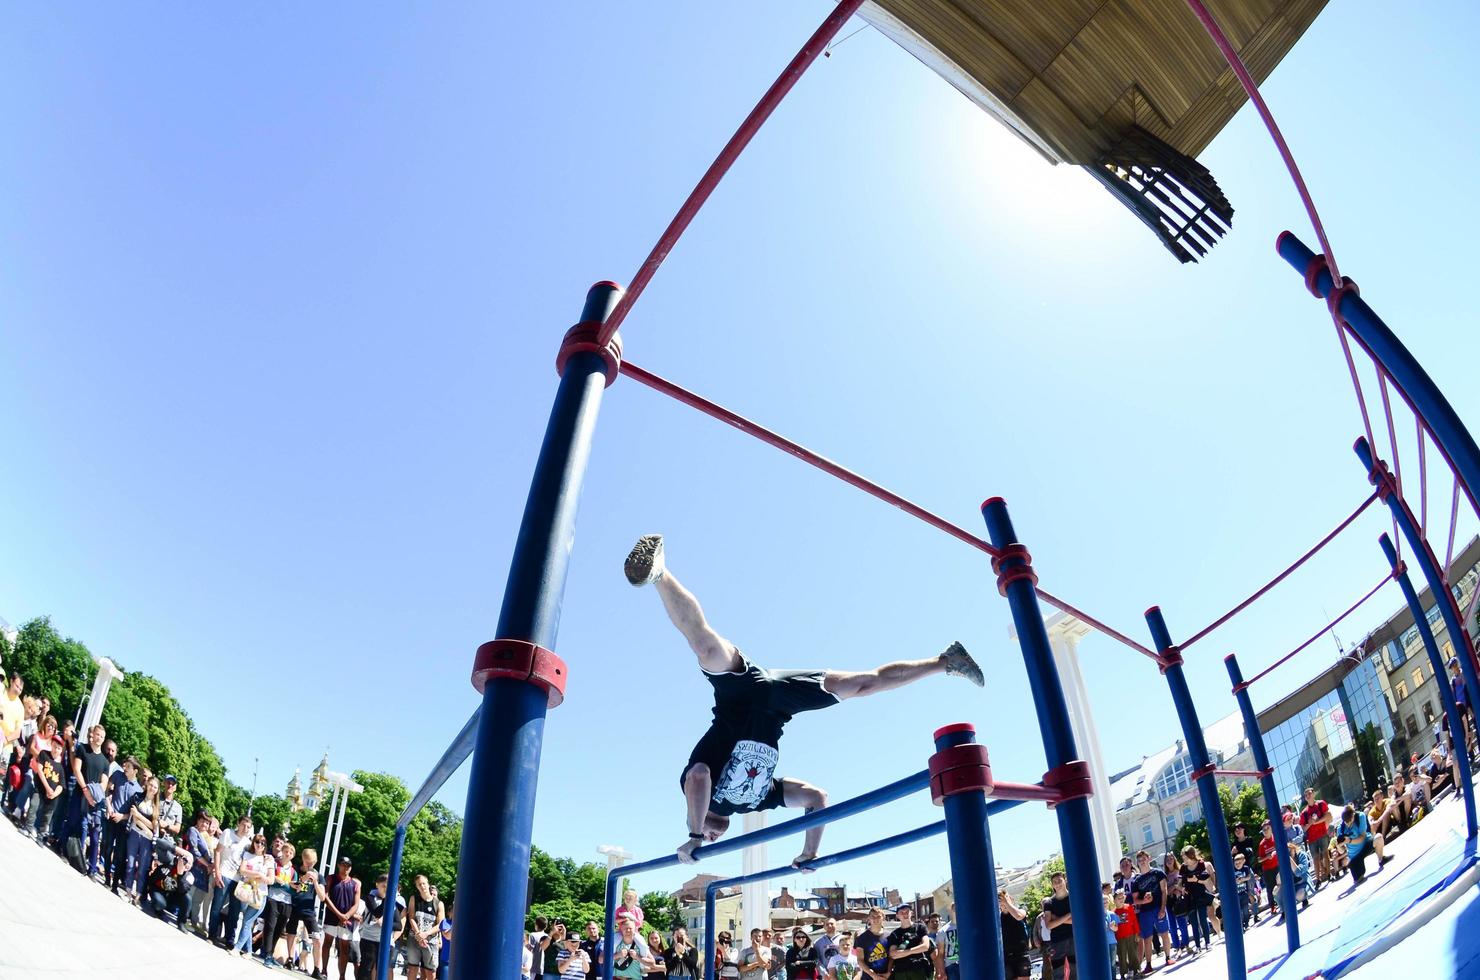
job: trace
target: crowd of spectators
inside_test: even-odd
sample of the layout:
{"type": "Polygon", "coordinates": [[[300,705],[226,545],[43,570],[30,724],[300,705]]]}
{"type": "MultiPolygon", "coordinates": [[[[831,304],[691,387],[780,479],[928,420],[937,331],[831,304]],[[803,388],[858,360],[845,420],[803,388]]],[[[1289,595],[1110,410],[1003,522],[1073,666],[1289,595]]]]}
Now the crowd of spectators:
{"type": "MultiPolygon", "coordinates": [[[[92,726],[79,741],[71,721],[59,725],[46,698],[26,697],[23,678],[13,673],[0,692],[0,759],[5,777],[0,809],[19,831],[131,906],[235,955],[256,958],[265,966],[299,971],[324,979],[337,967],[337,980],[375,980],[383,913],[390,891],[384,873],[366,893],[348,855],[339,857],[332,872],[322,875],[314,848],[298,850],[283,837],[255,827],[250,808],[224,828],[216,815],[201,809],[187,816],[176,797],[181,785],[175,774],[156,774],[131,755],[122,755],[101,724],[92,726]]],[[[391,963],[403,962],[408,980],[443,980],[449,971],[453,909],[424,876],[416,876],[411,896],[394,896],[391,963]]]]}

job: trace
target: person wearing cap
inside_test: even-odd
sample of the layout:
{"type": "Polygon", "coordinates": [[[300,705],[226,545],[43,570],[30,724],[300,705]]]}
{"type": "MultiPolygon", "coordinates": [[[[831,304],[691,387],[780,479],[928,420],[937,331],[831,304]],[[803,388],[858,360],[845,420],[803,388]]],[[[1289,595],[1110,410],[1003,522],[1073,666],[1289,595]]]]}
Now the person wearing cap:
{"type": "Polygon", "coordinates": [[[557,955],[558,972],[561,980],[584,980],[590,966],[588,955],[582,948],[580,935],[572,931],[567,931],[562,938],[561,947],[557,955]]]}
{"type": "Polygon", "coordinates": [[[932,944],[925,926],[914,921],[914,907],[909,904],[900,904],[896,910],[896,916],[901,925],[890,933],[888,940],[889,957],[891,962],[890,975],[896,980],[931,980],[933,975],[932,944]]]}
{"type": "Polygon", "coordinates": [[[324,930],[325,936],[334,940],[334,946],[339,969],[339,980],[345,980],[345,972],[351,962],[351,940],[357,920],[357,910],[361,901],[361,882],[352,876],[352,862],[348,856],[342,855],[338,858],[336,870],[324,885],[330,897],[325,906],[327,915],[324,930]]]}
{"type": "Polygon", "coordinates": [[[161,798],[159,802],[160,826],[159,832],[162,838],[167,839],[169,847],[173,849],[179,841],[183,830],[183,807],[176,798],[178,786],[177,776],[165,775],[161,785],[161,798]]]}
{"type": "Polygon", "coordinates": [[[144,911],[162,919],[172,915],[177,929],[182,932],[186,931],[191,888],[189,874],[192,858],[189,852],[181,849],[169,855],[149,873],[145,887],[144,911]]]}

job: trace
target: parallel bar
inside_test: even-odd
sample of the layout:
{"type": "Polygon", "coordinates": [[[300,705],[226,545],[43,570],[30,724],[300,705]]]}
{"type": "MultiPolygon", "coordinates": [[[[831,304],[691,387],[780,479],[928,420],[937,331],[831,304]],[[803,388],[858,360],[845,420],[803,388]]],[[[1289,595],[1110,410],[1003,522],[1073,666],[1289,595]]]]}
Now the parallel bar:
{"type": "MultiPolygon", "coordinates": [[[[1461,667],[1471,706],[1480,705],[1480,679],[1477,675],[1474,650],[1469,632],[1464,628],[1455,596],[1446,584],[1446,577],[1427,541],[1419,535],[1416,521],[1410,508],[1400,494],[1393,492],[1385,498],[1403,535],[1408,538],[1414,563],[1419,566],[1430,589],[1431,597],[1441,614],[1461,667]]],[[[1357,456],[1368,472],[1369,481],[1377,484],[1380,479],[1371,447],[1360,438],[1354,447],[1357,456]]]]}
{"type": "MultiPolygon", "coordinates": [[[[818,858],[809,864],[809,868],[818,869],[891,850],[944,834],[947,822],[942,820],[870,843],[818,858]]],[[[711,980],[715,980],[714,948],[717,931],[715,924],[715,900],[717,892],[722,889],[797,874],[797,869],[788,865],[714,881],[706,886],[705,949],[709,960],[704,975],[711,980]]],[[[1019,800],[989,804],[989,813],[1000,813],[1020,804],[1019,800]]]]}
{"type": "MultiPolygon", "coordinates": [[[[1414,418],[1415,424],[1420,484],[1420,516],[1419,525],[1421,534],[1427,539],[1427,522],[1428,496],[1426,466],[1426,452],[1425,447],[1427,439],[1422,419],[1415,414],[1414,418]]],[[[1454,487],[1455,507],[1457,510],[1458,485],[1454,487]]]]}
{"type": "MultiPolygon", "coordinates": [[[[1342,295],[1338,312],[1357,340],[1388,375],[1400,393],[1423,421],[1436,446],[1458,477],[1472,507],[1480,514],[1480,447],[1439,388],[1394,333],[1359,296],[1348,290],[1342,295]]],[[[1277,246],[1280,255],[1303,275],[1316,255],[1288,230],[1280,236],[1277,246]]],[[[1329,297],[1333,287],[1329,271],[1319,271],[1314,284],[1321,297],[1329,297]]]]}
{"type": "Polygon", "coordinates": [[[1349,608],[1294,649],[1247,680],[1246,684],[1251,685],[1264,677],[1293,658],[1323,636],[1374,596],[1391,580],[1391,576],[1387,576],[1349,608]]]}
{"type": "Polygon", "coordinates": [[[1164,658],[1163,669],[1183,732],[1192,770],[1200,773],[1196,782],[1210,840],[1218,891],[1224,911],[1224,921],[1229,927],[1224,929],[1227,975],[1231,978],[1246,978],[1246,956],[1242,929],[1232,928],[1240,904],[1230,849],[1222,843],[1230,839],[1214,776],[1208,770],[1210,761],[1204,733],[1184,671],[1180,654],[1173,643],[1161,610],[1154,606],[1146,611],[1146,620],[1155,645],[1164,658]]]}
{"type": "Polygon", "coordinates": [[[1463,720],[1459,714],[1438,644],[1423,609],[1418,595],[1406,570],[1401,564],[1392,540],[1385,534],[1379,538],[1379,544],[1392,569],[1402,591],[1425,647],[1448,721],[1459,773],[1466,814],[1467,838],[1473,840],[1477,835],[1477,810],[1463,720]]]}
{"type": "Polygon", "coordinates": [[[1207,626],[1197,632],[1181,644],[1183,650],[1223,625],[1234,616],[1245,609],[1267,593],[1300,567],[1348,527],[1378,499],[1374,492],[1353,512],[1312,547],[1272,579],[1242,602],[1207,626]]]}
{"type": "Polygon", "coordinates": [[[403,810],[396,824],[397,828],[405,828],[420,810],[426,805],[471,754],[481,710],[481,705],[472,714],[431,772],[403,810]]]}
{"type": "MultiPolygon", "coordinates": [[[[983,516],[993,545],[1009,554],[1000,562],[999,576],[1019,639],[1049,769],[1054,770],[1080,760],[1065,694],[1036,594],[1029,576],[1029,559],[1018,538],[1002,497],[993,497],[982,504],[983,516]]],[[[1111,970],[1100,925],[1105,920],[1100,895],[1100,876],[1088,799],[1082,798],[1063,802],[1054,807],[1066,866],[1073,920],[1096,925],[1074,930],[1078,977],[1084,980],[1111,980],[1111,970]]],[[[971,964],[971,969],[982,970],[988,964],[971,964]]]]}
{"type": "Polygon", "coordinates": [[[599,335],[598,346],[605,346],[618,329],[662,263],[726,174],[755,135],[807,70],[862,4],[863,0],[841,0],[793,58],[751,111],[688,196],[631,281],[626,293],[607,319],[599,335]]]}
{"type": "MultiPolygon", "coordinates": [[[[693,856],[698,860],[740,850],[752,845],[766,843],[868,811],[928,788],[930,783],[929,770],[923,770],[885,786],[844,801],[806,813],[801,816],[745,834],[701,846],[694,850],[693,856]]],[[[605,936],[614,937],[617,884],[622,877],[680,865],[676,853],[640,862],[620,866],[607,872],[605,936]]],[[[602,980],[612,980],[612,957],[606,956],[600,966],[599,974],[602,980]]]]}
{"type": "Polygon", "coordinates": [[[1242,718],[1246,735],[1256,765],[1261,770],[1257,775],[1260,780],[1276,848],[1279,869],[1280,905],[1284,914],[1288,952],[1293,953],[1301,945],[1294,874],[1290,859],[1280,799],[1272,773],[1262,731],[1235,655],[1231,653],[1225,657],[1225,662],[1242,718]]]}
{"type": "MultiPolygon", "coordinates": [[[[459,864],[459,879],[479,884],[458,894],[458,951],[452,966],[452,980],[520,980],[521,940],[527,894],[532,829],[548,696],[544,689],[521,679],[491,677],[485,683],[475,738],[459,864]]],[[[495,636],[555,649],[565,582],[572,550],[580,495],[606,380],[606,362],[598,353],[574,352],[565,363],[532,480],[512,559],[495,636]]],[[[604,282],[590,288],[580,322],[604,320],[621,289],[604,282]]]]}
{"type": "Polygon", "coordinates": [[[1239,778],[1265,778],[1267,774],[1263,769],[1255,770],[1245,770],[1223,769],[1219,768],[1212,770],[1212,775],[1239,778]]]}
{"type": "MultiPolygon", "coordinates": [[[[802,446],[798,443],[673,382],[624,359],[620,373],[639,383],[737,429],[899,509],[929,525],[990,556],[996,556],[997,550],[984,539],[841,465],[802,446]]],[[[1043,600],[1147,657],[1155,660],[1155,654],[1143,645],[1040,587],[1036,592],[1043,600]]]]}

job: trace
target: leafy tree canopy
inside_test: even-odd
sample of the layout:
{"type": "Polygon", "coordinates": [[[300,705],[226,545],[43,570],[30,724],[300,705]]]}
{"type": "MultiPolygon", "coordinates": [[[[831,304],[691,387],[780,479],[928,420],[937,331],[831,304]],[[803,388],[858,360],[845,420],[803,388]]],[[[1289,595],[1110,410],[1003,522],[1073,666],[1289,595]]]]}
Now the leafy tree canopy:
{"type": "Polygon", "coordinates": [[[1039,877],[1027,887],[1017,904],[1027,912],[1029,928],[1041,911],[1043,901],[1052,894],[1051,877],[1055,872],[1066,872],[1066,864],[1062,856],[1052,858],[1045,864],[1039,877]]]}
{"type": "Polygon", "coordinates": [[[4,665],[7,677],[18,672],[26,683],[25,693],[47,697],[51,704],[51,712],[60,723],[74,718],[83,699],[90,689],[97,669],[90,653],[84,644],[69,637],[63,638],[52,625],[49,617],[38,617],[20,627],[13,648],[3,653],[4,665]]]}

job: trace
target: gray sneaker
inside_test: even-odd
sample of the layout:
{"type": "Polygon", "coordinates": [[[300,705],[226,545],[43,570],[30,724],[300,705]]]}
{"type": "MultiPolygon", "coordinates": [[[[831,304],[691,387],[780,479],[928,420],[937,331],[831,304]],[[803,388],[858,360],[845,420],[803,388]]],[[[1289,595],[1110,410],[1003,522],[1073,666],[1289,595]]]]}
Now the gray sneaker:
{"type": "Polygon", "coordinates": [[[960,676],[968,680],[978,687],[984,687],[984,675],[979,665],[959,642],[953,642],[942,655],[944,659],[946,674],[960,676]]]}
{"type": "Polygon", "coordinates": [[[633,585],[639,587],[656,582],[665,572],[663,536],[659,534],[651,534],[640,537],[626,558],[624,570],[627,580],[633,585]]]}

